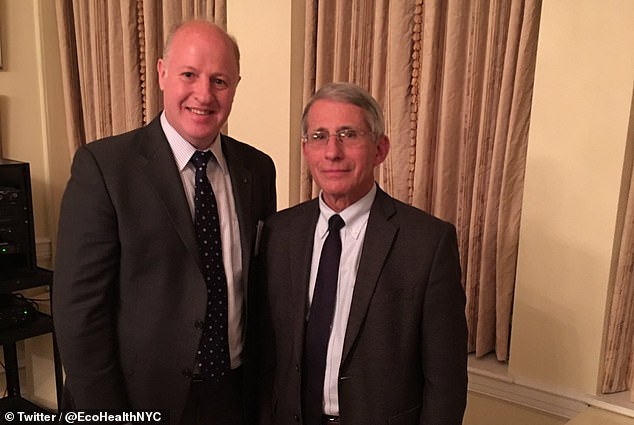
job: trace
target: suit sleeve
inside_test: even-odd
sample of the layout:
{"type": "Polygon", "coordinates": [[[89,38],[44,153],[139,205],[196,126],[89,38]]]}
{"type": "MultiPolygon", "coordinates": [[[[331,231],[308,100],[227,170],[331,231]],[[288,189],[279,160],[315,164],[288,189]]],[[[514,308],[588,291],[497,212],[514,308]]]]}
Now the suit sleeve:
{"type": "Polygon", "coordinates": [[[52,300],[55,332],[62,361],[66,374],[66,387],[74,401],[74,407],[79,409],[102,408],[126,408],[128,404],[126,398],[118,355],[115,318],[118,294],[119,256],[120,249],[116,214],[108,193],[106,185],[97,162],[91,152],[85,147],[78,150],[74,158],[70,179],[64,194],[61,207],[52,300]]]}
{"type": "Polygon", "coordinates": [[[265,225],[263,231],[263,236],[261,250],[261,254],[258,259],[257,264],[258,288],[258,311],[256,323],[257,323],[258,346],[257,367],[258,372],[257,387],[257,421],[258,425],[270,425],[272,416],[273,378],[275,371],[275,344],[274,333],[271,321],[270,310],[270,305],[268,297],[268,282],[265,256],[269,253],[269,227],[265,225]]]}
{"type": "Polygon", "coordinates": [[[423,310],[422,335],[422,361],[424,380],[423,397],[420,424],[461,425],[466,404],[467,382],[467,328],[465,314],[465,295],[461,282],[461,276],[456,234],[454,226],[449,226],[440,239],[435,253],[430,277],[426,291],[423,310]]]}

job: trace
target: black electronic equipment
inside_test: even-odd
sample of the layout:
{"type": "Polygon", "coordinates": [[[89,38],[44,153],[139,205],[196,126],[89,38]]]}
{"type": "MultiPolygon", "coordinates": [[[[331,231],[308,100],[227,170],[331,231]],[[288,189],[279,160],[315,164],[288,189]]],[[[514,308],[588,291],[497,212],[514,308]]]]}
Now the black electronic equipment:
{"type": "Polygon", "coordinates": [[[17,327],[33,321],[37,316],[37,309],[34,302],[13,294],[0,294],[0,330],[17,327]]]}
{"type": "MultiPolygon", "coordinates": [[[[36,257],[31,188],[29,164],[22,162],[5,159],[0,159],[0,287],[3,280],[35,272],[36,268],[36,257]]],[[[4,292],[1,287],[0,292],[4,292]]]]}

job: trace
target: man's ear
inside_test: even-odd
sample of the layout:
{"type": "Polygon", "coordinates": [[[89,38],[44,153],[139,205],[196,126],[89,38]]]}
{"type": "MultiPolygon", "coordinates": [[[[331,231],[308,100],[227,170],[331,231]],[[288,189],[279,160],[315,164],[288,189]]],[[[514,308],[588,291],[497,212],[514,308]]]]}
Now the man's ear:
{"type": "Polygon", "coordinates": [[[163,81],[167,72],[167,68],[165,62],[163,58],[159,58],[157,62],[157,70],[159,86],[162,91],[163,89],[163,81]]]}
{"type": "Polygon", "coordinates": [[[385,135],[382,135],[376,142],[376,153],[374,161],[374,166],[377,166],[383,162],[386,158],[389,152],[390,146],[389,138],[385,135]]]}

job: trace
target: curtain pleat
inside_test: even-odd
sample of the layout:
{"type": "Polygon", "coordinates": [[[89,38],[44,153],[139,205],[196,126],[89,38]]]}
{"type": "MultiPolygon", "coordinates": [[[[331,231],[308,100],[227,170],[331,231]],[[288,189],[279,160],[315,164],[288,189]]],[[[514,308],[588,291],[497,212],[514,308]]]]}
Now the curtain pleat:
{"type": "MultiPolygon", "coordinates": [[[[613,290],[608,314],[607,329],[604,350],[604,368],[602,376],[601,393],[610,393],[630,389],[630,399],[634,402],[634,378],[633,374],[634,350],[634,283],[634,165],[631,160],[629,166],[626,170],[629,175],[628,183],[629,187],[625,186],[625,210],[621,235],[617,250],[618,256],[613,290]]],[[[634,124],[631,124],[629,140],[634,140],[634,124]]]]}
{"type": "Polygon", "coordinates": [[[522,198],[533,88],[536,60],[539,25],[541,14],[541,1],[538,2],[528,2],[524,5],[518,2],[512,2],[510,32],[512,41],[507,46],[507,65],[502,85],[503,90],[502,97],[507,102],[502,116],[508,115],[508,123],[505,127],[506,135],[506,148],[503,154],[503,167],[500,174],[500,201],[497,206],[498,225],[496,235],[497,252],[495,257],[496,283],[496,347],[508,347],[518,253],[522,198]]]}
{"type": "Polygon", "coordinates": [[[58,24],[58,34],[60,46],[60,54],[61,69],[63,77],[62,82],[63,91],[67,133],[69,138],[68,143],[69,155],[73,155],[77,148],[83,143],[85,131],[82,117],[83,103],[79,86],[79,70],[77,58],[77,44],[75,40],[74,31],[75,26],[71,3],[67,1],[56,0],[56,16],[58,24]]]}
{"type": "MultiPolygon", "coordinates": [[[[469,349],[478,356],[494,351],[499,360],[507,360],[517,253],[522,190],[541,0],[492,1],[420,0],[401,1],[375,0],[362,9],[360,1],[313,1],[307,7],[306,22],[315,26],[306,30],[306,84],[304,88],[304,102],[320,87],[328,81],[349,81],[366,88],[383,106],[391,149],[387,159],[378,169],[377,179],[383,188],[395,197],[454,223],[458,231],[464,282],[468,300],[466,312],[470,331],[469,349]]],[[[311,180],[306,164],[302,164],[301,200],[315,197],[319,189],[311,180]]]]}
{"type": "Polygon", "coordinates": [[[113,108],[123,113],[112,113],[112,133],[116,134],[124,132],[145,122],[143,114],[143,101],[141,79],[140,37],[133,35],[138,34],[137,3],[132,1],[120,0],[120,13],[117,20],[112,19],[109,23],[109,38],[117,40],[115,46],[121,46],[121,51],[111,50],[111,58],[117,58],[110,63],[116,63],[120,65],[112,67],[110,80],[111,90],[110,90],[113,108]],[[130,34],[130,37],[124,37],[123,34],[130,34]],[[119,71],[123,75],[118,75],[119,71]]]}
{"type": "Polygon", "coordinates": [[[396,198],[404,202],[409,202],[408,177],[408,170],[414,148],[410,145],[412,62],[413,41],[412,34],[414,23],[415,2],[398,2],[383,0],[377,0],[382,6],[374,21],[378,27],[374,34],[374,59],[372,63],[372,78],[369,83],[370,91],[383,107],[386,124],[386,131],[391,141],[390,154],[378,169],[377,180],[386,191],[396,198]]]}
{"type": "Polygon", "coordinates": [[[161,6],[162,2],[149,2],[137,0],[140,5],[140,14],[143,25],[143,31],[138,34],[143,47],[140,51],[141,61],[140,72],[141,70],[143,88],[142,95],[144,102],[144,123],[148,122],[162,110],[162,95],[160,90],[156,68],[157,61],[162,55],[164,39],[171,27],[180,17],[180,13],[175,15],[168,10],[164,11],[161,6]]]}
{"type": "Polygon", "coordinates": [[[193,18],[215,20],[221,27],[226,28],[226,0],[107,0],[56,0],[56,9],[59,25],[60,50],[62,57],[62,66],[70,155],[84,143],[114,134],[118,134],[146,124],[162,110],[162,97],[158,83],[156,64],[162,53],[164,38],[172,27],[183,20],[193,18]]]}

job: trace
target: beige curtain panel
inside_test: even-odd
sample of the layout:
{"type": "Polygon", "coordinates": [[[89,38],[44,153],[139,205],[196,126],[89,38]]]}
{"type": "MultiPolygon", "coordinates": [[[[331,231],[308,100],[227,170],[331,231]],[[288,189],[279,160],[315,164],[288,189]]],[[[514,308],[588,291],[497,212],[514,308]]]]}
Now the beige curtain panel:
{"type": "MultiPolygon", "coordinates": [[[[409,138],[412,25],[415,7],[415,1],[363,0],[333,0],[327,1],[307,0],[306,10],[304,104],[318,88],[327,82],[338,81],[353,82],[367,89],[383,106],[386,119],[386,131],[392,141],[390,157],[381,168],[386,178],[382,185],[392,195],[407,202],[407,182],[394,180],[403,176],[389,172],[396,162],[398,168],[403,168],[401,158],[409,156],[407,146],[393,142],[409,138]]],[[[302,164],[300,192],[301,200],[311,199],[318,193],[306,166],[302,164]]]]}
{"type": "MultiPolygon", "coordinates": [[[[604,368],[601,389],[602,393],[611,393],[631,389],[630,399],[634,401],[633,369],[634,355],[634,232],[634,165],[630,163],[628,171],[630,178],[625,180],[629,183],[629,190],[625,191],[626,195],[625,202],[626,207],[621,232],[620,244],[616,250],[618,254],[614,285],[609,313],[604,351],[604,368]]],[[[634,126],[630,130],[629,140],[634,141],[634,126]]]]}
{"type": "Polygon", "coordinates": [[[413,181],[413,204],[455,223],[458,231],[467,301],[466,313],[470,332],[469,348],[479,357],[494,350],[499,360],[507,360],[517,257],[522,196],[541,5],[541,1],[445,1],[425,2],[422,40],[420,97],[418,113],[415,169],[413,181]]]}
{"type": "Polygon", "coordinates": [[[61,56],[70,155],[80,146],[96,139],[127,131],[145,124],[157,115],[162,108],[161,99],[156,70],[157,59],[162,55],[164,39],[171,28],[182,20],[190,18],[201,18],[213,20],[226,29],[226,0],[55,0],[59,32],[61,56]]]}
{"type": "MultiPolygon", "coordinates": [[[[498,360],[507,360],[508,352],[528,130],[541,4],[540,0],[493,1],[487,0],[405,0],[396,2],[384,0],[308,0],[306,19],[304,101],[322,84],[331,81],[347,81],[357,83],[370,91],[384,107],[391,146],[390,155],[378,172],[377,178],[383,188],[397,198],[421,208],[456,224],[458,230],[464,282],[468,300],[467,315],[470,332],[469,350],[480,356],[495,350],[498,360]]],[[[301,183],[301,200],[310,199],[319,193],[306,166],[302,164],[301,183]]]]}

